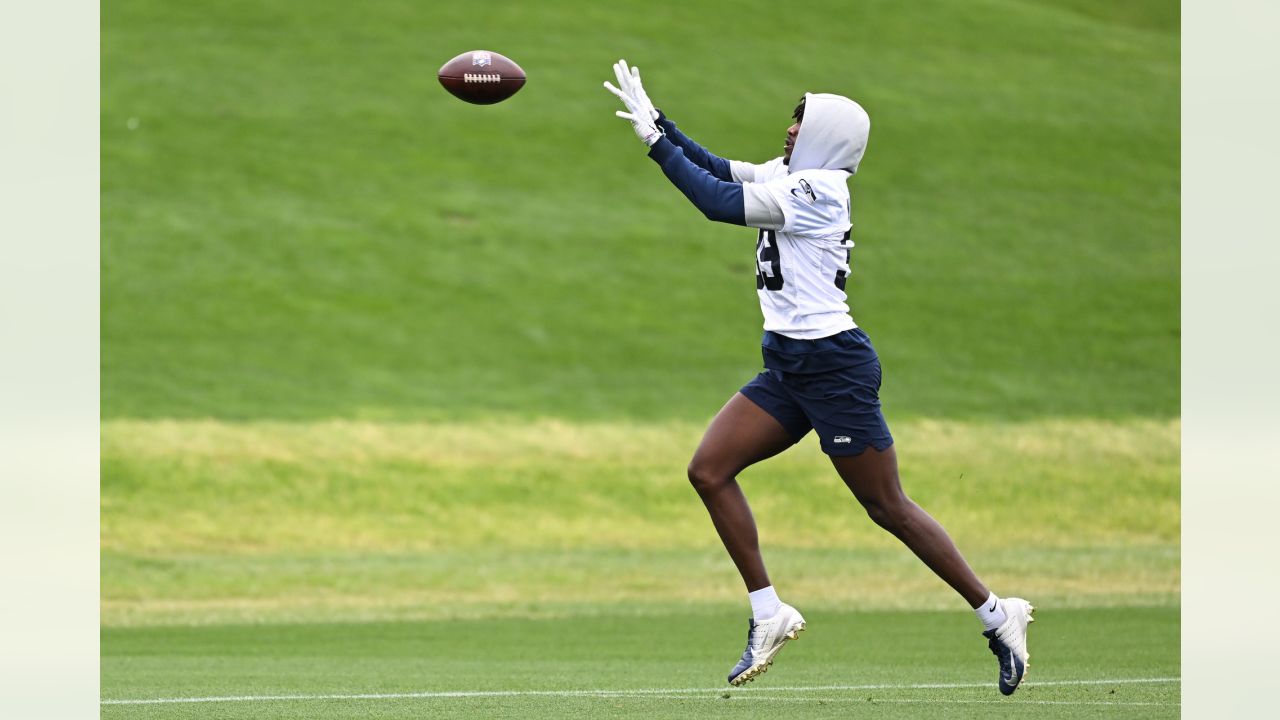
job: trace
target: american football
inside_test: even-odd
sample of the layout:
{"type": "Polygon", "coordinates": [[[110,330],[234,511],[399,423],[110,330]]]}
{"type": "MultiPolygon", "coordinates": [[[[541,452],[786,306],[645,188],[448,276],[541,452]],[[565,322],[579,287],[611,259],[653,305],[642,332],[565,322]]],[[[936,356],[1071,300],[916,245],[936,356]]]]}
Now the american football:
{"type": "Polygon", "coordinates": [[[526,74],[520,66],[505,56],[492,51],[477,50],[463,53],[453,58],[440,68],[438,78],[442,86],[454,96],[469,103],[483,105],[494,104],[510,98],[523,87],[526,81],[526,74]]]}

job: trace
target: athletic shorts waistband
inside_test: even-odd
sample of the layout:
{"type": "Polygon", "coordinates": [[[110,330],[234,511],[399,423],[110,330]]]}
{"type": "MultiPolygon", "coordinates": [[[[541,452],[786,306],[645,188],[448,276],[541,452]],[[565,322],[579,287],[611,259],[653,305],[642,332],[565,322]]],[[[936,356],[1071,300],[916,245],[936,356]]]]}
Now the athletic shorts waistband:
{"type": "Polygon", "coordinates": [[[852,328],[827,337],[810,340],[791,338],[772,331],[765,331],[761,341],[764,366],[768,369],[797,374],[813,374],[878,362],[878,357],[868,335],[860,328],[852,328]]]}

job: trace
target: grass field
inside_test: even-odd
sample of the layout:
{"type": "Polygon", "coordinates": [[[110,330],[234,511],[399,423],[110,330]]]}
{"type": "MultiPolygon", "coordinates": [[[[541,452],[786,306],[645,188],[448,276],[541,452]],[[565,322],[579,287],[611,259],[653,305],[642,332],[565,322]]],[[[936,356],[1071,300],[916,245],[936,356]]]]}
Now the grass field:
{"type": "Polygon", "coordinates": [[[1008,700],[994,692],[994,664],[971,618],[956,613],[810,612],[810,627],[763,678],[740,690],[723,686],[723,674],[735,658],[721,650],[742,642],[742,608],[720,608],[720,612],[677,610],[662,616],[594,616],[540,620],[462,620],[427,622],[125,629],[108,631],[104,638],[104,718],[348,718],[501,717],[737,718],[770,713],[791,717],[990,718],[993,713],[1024,718],[1178,718],[1178,611],[1171,609],[1055,610],[1038,614],[1030,684],[1008,700]],[[240,696],[241,700],[186,703],[115,703],[161,696],[170,699],[240,696]],[[654,643],[655,625],[661,626],[669,640],[654,643]],[[287,700],[250,699],[281,695],[304,697],[287,700]]]}
{"type": "Polygon", "coordinates": [[[810,1],[799,9],[775,2],[684,2],[665,20],[649,8],[566,1],[490,5],[479,23],[468,5],[450,3],[223,2],[193,5],[152,0],[122,0],[104,8],[103,397],[108,418],[484,420],[492,415],[701,420],[758,367],[759,312],[753,293],[753,231],[708,224],[646,158],[600,84],[619,55],[640,64],[654,99],[694,137],[725,156],[760,162],[778,155],[795,100],[808,88],[852,93],[868,108],[874,127],[862,170],[852,184],[855,229],[850,306],[885,358],[885,399],[894,416],[986,418],[1177,416],[1179,354],[1179,97],[1177,4],[984,0],[977,2],[810,1]],[[444,60],[472,47],[496,48],[525,65],[530,83],[510,102],[482,108],[461,104],[437,86],[433,74],[444,60]],[[780,29],[812,46],[751,50],[780,29]]]}
{"type": "MultiPolygon", "coordinates": [[[[888,717],[980,717],[994,710],[993,666],[974,622],[936,578],[860,514],[812,441],[746,474],[775,582],[810,615],[811,629],[751,691],[714,690],[740,647],[741,587],[682,475],[683,452],[698,438],[698,426],[569,423],[450,425],[335,422],[325,424],[111,421],[103,427],[103,661],[104,717],[329,717],[730,716],[764,701],[812,718],[847,714],[852,703],[888,717]],[[177,698],[249,698],[186,702],[177,698]]],[[[1178,423],[1054,422],[993,425],[919,421],[898,426],[904,473],[913,495],[943,520],[990,584],[1027,594],[1042,608],[1033,643],[1037,681],[1014,700],[1022,717],[1176,717],[1178,713],[1178,423]]]]}
{"type": "Polygon", "coordinates": [[[737,2],[693,1],[662,9],[561,0],[472,6],[399,0],[374,3],[120,0],[102,8],[102,717],[738,717],[766,710],[802,717],[1177,717],[1179,713],[1179,5],[1063,0],[737,2]],[[726,692],[722,676],[740,652],[746,607],[738,580],[683,472],[707,419],[760,366],[751,231],[707,224],[651,165],[600,84],[619,55],[641,66],[652,97],[691,135],[725,156],[761,162],[778,154],[791,108],[804,90],[849,93],[867,107],[875,127],[853,191],[855,248],[849,303],[885,362],[884,399],[909,493],[943,522],[991,587],[1035,601],[1032,684],[1008,700],[995,693],[995,665],[966,610],[915,558],[869,522],[811,441],[744,474],[775,583],[810,619],[810,630],[751,689],[726,692]],[[484,46],[516,58],[531,78],[519,96],[491,108],[466,107],[439,89],[431,73],[455,53],[484,46]]]}

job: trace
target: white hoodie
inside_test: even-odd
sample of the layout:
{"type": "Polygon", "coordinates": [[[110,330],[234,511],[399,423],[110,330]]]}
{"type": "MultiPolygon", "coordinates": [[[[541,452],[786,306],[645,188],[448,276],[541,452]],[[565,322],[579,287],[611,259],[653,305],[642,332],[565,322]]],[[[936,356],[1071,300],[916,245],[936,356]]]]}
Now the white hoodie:
{"type": "Polygon", "coordinates": [[[850,231],[850,198],[846,179],[856,172],[866,146],[870,125],[868,115],[855,101],[834,94],[806,94],[804,118],[788,166],[781,157],[760,165],[730,161],[732,180],[743,183],[746,224],[760,229],[757,241],[757,289],[767,330],[798,339],[822,338],[857,326],[848,313],[844,285],[849,273],[850,231]]]}
{"type": "Polygon", "coordinates": [[[869,116],[857,102],[839,95],[806,93],[804,116],[788,168],[790,173],[810,169],[843,170],[855,174],[866,147],[870,126],[869,116]]]}

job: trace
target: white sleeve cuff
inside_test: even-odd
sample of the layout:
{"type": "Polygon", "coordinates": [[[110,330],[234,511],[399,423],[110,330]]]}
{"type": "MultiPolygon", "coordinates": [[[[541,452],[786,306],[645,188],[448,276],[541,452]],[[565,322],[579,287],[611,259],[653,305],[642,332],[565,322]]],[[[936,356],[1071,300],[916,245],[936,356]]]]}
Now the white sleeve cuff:
{"type": "Polygon", "coordinates": [[[756,165],[736,160],[729,160],[732,181],[741,183],[752,182],[756,182],[756,165]]]}
{"type": "Polygon", "coordinates": [[[785,225],[785,216],[781,205],[775,195],[764,186],[756,183],[746,182],[743,186],[745,226],[769,230],[782,230],[785,225]]]}

